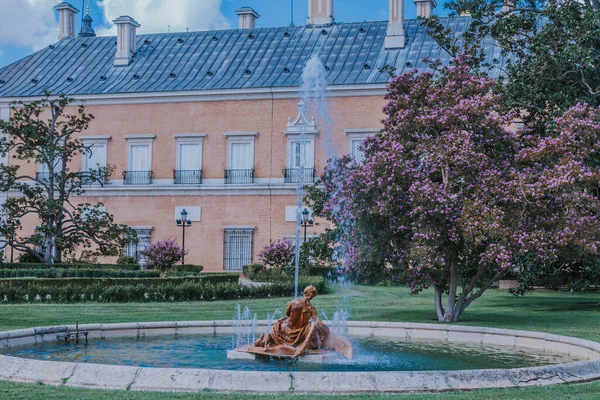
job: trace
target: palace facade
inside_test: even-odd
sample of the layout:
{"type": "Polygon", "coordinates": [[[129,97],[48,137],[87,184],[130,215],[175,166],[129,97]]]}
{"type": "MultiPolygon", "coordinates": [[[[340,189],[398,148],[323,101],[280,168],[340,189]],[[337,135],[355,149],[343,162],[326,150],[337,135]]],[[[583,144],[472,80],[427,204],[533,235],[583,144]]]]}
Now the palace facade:
{"type": "MultiPolygon", "coordinates": [[[[389,65],[398,73],[427,66],[423,59],[427,57],[449,62],[449,57],[426,33],[416,20],[404,20],[402,0],[390,0],[390,20],[380,22],[334,23],[333,0],[309,0],[307,25],[272,28],[256,28],[257,12],[248,7],[238,10],[240,29],[145,35],[137,34],[138,21],[126,15],[114,20],[118,28],[118,37],[95,37],[90,16],[85,17],[82,31],[76,36],[74,19],[78,10],[68,3],[58,4],[60,41],[0,70],[0,118],[9,119],[11,101],[39,99],[45,90],[84,101],[87,109],[96,118],[80,137],[93,151],[73,161],[72,169],[84,170],[113,164],[115,171],[104,186],[90,184],[80,202],[102,202],[118,223],[130,224],[138,233],[140,243],[125,250],[134,257],[149,243],[171,237],[181,241],[181,228],[175,223],[184,208],[193,224],[186,229],[187,262],[204,265],[206,271],[239,270],[254,259],[263,246],[280,238],[294,239],[296,226],[296,189],[299,173],[311,183],[322,173],[327,161],[326,138],[318,116],[299,117],[298,107],[303,67],[312,54],[318,54],[327,72],[329,111],[332,119],[331,140],[338,156],[345,154],[361,157],[359,143],[380,130],[388,73],[380,69],[389,65]],[[308,150],[305,171],[298,167],[300,149],[308,150]]],[[[464,31],[470,22],[469,16],[442,20],[454,31],[464,31]]],[[[433,0],[417,0],[418,15],[429,16],[435,4],[433,0]]],[[[317,219],[308,236],[320,234],[329,222],[317,219]]],[[[43,178],[44,169],[32,163],[23,166],[24,170],[43,178]]],[[[490,45],[489,63],[501,63],[500,50],[490,45]]],[[[35,218],[21,225],[33,231],[35,218]]],[[[11,163],[10,155],[2,162],[11,163]]]]}

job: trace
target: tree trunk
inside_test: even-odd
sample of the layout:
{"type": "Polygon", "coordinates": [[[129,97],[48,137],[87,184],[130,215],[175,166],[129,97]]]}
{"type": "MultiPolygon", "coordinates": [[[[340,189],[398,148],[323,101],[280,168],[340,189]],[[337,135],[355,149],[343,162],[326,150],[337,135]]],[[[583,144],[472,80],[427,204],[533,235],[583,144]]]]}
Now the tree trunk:
{"type": "Polygon", "coordinates": [[[444,311],[442,299],[442,287],[434,284],[434,292],[436,312],[440,322],[457,322],[460,316],[466,307],[464,298],[465,294],[463,292],[457,302],[458,276],[457,264],[452,263],[449,267],[449,283],[447,305],[444,311]]]}
{"type": "Polygon", "coordinates": [[[451,263],[449,270],[450,274],[449,292],[448,297],[447,305],[443,320],[445,322],[454,322],[454,315],[456,303],[457,286],[458,282],[457,271],[457,267],[455,263],[451,263]]]}
{"type": "Polygon", "coordinates": [[[52,235],[46,233],[45,237],[44,238],[44,258],[43,262],[46,263],[53,263],[53,259],[52,255],[53,251],[53,240],[52,235]]]}
{"type": "Polygon", "coordinates": [[[444,316],[445,312],[442,303],[442,295],[443,291],[442,290],[438,285],[434,285],[434,299],[436,311],[438,318],[439,321],[443,321],[444,316]]]}
{"type": "Polygon", "coordinates": [[[458,322],[461,315],[464,310],[465,309],[461,309],[461,307],[456,306],[451,310],[447,310],[446,314],[446,318],[444,322],[458,322]]]}

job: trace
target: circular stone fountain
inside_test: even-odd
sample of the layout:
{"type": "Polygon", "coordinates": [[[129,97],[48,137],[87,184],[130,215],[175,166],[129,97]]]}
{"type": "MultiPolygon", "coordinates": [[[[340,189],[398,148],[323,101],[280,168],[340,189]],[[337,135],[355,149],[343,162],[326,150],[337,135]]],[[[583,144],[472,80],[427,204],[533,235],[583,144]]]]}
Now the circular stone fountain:
{"type": "MultiPolygon", "coordinates": [[[[600,379],[600,343],[569,337],[533,332],[474,327],[425,324],[370,322],[348,322],[348,336],[353,339],[368,338],[407,341],[428,341],[499,346],[509,346],[557,355],[565,355],[580,361],[544,366],[507,369],[496,369],[421,371],[336,372],[274,371],[266,372],[261,370],[249,371],[185,368],[154,368],[131,366],[45,361],[0,355],[0,379],[18,382],[40,382],[44,384],[96,388],[164,391],[202,391],[272,393],[351,393],[374,392],[441,391],[457,389],[499,388],[537,386],[582,382],[600,379]]],[[[172,322],[80,325],[78,329],[89,333],[90,346],[100,339],[131,338],[133,347],[136,339],[190,335],[234,335],[233,321],[201,321],[197,322],[172,322]]],[[[0,349],[10,350],[14,347],[65,341],[65,334],[76,332],[77,326],[56,326],[29,329],[0,333],[0,349]]],[[[266,328],[267,321],[258,321],[258,328],[266,328]]]]}

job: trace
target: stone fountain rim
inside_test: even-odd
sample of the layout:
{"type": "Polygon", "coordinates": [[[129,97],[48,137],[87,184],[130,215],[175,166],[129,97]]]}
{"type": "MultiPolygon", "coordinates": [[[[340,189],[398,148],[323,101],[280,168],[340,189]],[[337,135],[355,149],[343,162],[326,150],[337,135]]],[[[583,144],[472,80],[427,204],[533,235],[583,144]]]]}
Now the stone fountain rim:
{"type": "MultiPolygon", "coordinates": [[[[549,350],[558,353],[577,355],[589,360],[546,366],[509,369],[434,371],[350,372],[268,372],[172,368],[174,369],[45,361],[6,356],[0,356],[0,380],[19,382],[40,382],[49,385],[109,389],[156,391],[201,391],[259,393],[311,393],[334,394],[387,392],[394,393],[428,391],[469,390],[485,388],[500,388],[542,386],[600,380],[600,343],[583,339],[540,332],[469,326],[394,322],[348,321],[349,335],[392,337],[410,339],[492,343],[549,350]]],[[[79,325],[80,330],[88,330],[90,337],[132,337],[147,335],[190,334],[214,332],[231,333],[233,321],[177,321],[79,325]]],[[[61,325],[0,332],[0,347],[54,340],[68,330],[74,332],[76,325],[61,325]]],[[[258,321],[258,325],[266,325],[267,321],[258,321]]]]}

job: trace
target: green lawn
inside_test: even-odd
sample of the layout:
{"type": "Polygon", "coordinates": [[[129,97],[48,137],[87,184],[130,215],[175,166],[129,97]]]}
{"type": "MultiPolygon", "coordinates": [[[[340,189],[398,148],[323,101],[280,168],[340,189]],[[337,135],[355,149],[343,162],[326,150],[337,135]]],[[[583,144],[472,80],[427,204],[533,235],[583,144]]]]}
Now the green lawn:
{"type": "MultiPolygon", "coordinates": [[[[538,291],[524,297],[514,297],[502,291],[490,290],[464,313],[461,324],[542,331],[600,341],[600,293],[580,293],[572,294],[564,292],[538,291]]],[[[79,323],[232,319],[235,302],[231,301],[208,302],[129,304],[29,305],[0,305],[0,331],[38,326],[79,323]]],[[[348,303],[353,320],[402,321],[432,323],[436,322],[431,293],[410,297],[406,288],[390,287],[383,288],[356,286],[351,291],[348,303]]],[[[0,399],[165,399],[237,399],[243,396],[206,393],[196,394],[180,394],[113,392],[6,383],[0,383],[0,399]]],[[[545,388],[459,392],[401,396],[404,399],[600,399],[600,382],[593,383],[545,388]]],[[[284,308],[288,299],[260,299],[244,301],[261,318],[278,308],[284,308]]],[[[341,296],[336,295],[317,296],[313,304],[330,316],[341,302],[341,296]]],[[[361,398],[370,399],[399,397],[366,395],[340,397],[345,399],[361,398]]],[[[246,398],[276,399],[268,396],[247,396],[246,398]]],[[[323,395],[320,399],[333,398],[323,395]]]]}

